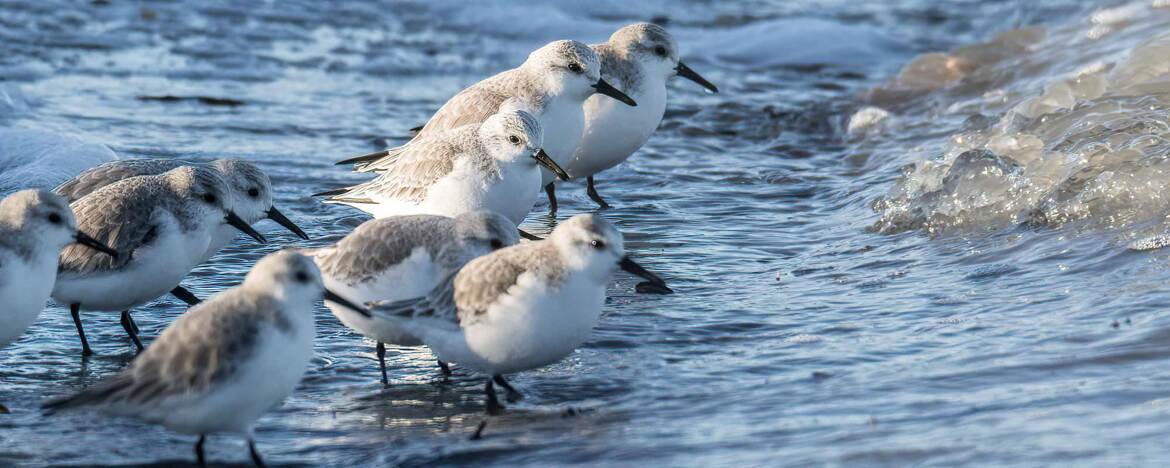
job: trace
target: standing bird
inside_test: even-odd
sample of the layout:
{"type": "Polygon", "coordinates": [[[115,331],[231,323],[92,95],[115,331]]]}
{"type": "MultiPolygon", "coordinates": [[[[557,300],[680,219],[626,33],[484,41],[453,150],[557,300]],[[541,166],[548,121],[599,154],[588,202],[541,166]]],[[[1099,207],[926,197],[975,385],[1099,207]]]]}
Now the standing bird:
{"type": "MultiPolygon", "coordinates": [[[[309,236],[274,206],[272,183],[268,176],[255,165],[238,158],[216,159],[206,164],[201,164],[171,159],[134,159],[113,161],[88,169],[55,189],[57,193],[65,197],[71,203],[94,191],[127,178],[144,175],[157,175],[182,166],[199,165],[218,171],[228,184],[233,200],[232,207],[241,218],[251,226],[263,219],[273,220],[303,239],[308,240],[309,236]]],[[[238,236],[239,230],[227,224],[218,227],[212,240],[199,263],[206,261],[238,236]]],[[[179,285],[171,293],[189,304],[197,303],[199,299],[179,285]]]]}
{"type": "Polygon", "coordinates": [[[609,100],[592,97],[584,103],[585,127],[581,142],[574,156],[565,167],[574,178],[586,177],[587,193],[602,208],[610,207],[597,192],[594,182],[594,175],[621,163],[646,143],[663,118],[667,97],[666,82],[676,75],[693,81],[713,92],[718,92],[718,88],[680,61],[678,46],[673,37],[662,27],[648,23],[636,23],[624,27],[615,32],[607,42],[590,46],[600,58],[603,78],[615,83],[640,103],[638,107],[619,106],[609,100]]]}
{"type": "Polygon", "coordinates": [[[334,302],[347,304],[360,314],[366,310],[348,302],[324,288],[316,266],[307,257],[283,250],[261,259],[248,274],[241,285],[222,292],[195,307],[166,328],[154,344],[135,359],[128,368],[114,376],[103,380],[73,396],[48,402],[43,406],[47,413],[83,406],[95,406],[110,414],[134,417],[185,434],[199,435],[195,450],[199,465],[205,466],[204,446],[206,435],[225,432],[246,436],[252,460],[257,466],[264,466],[253,439],[253,427],[258,418],[290,395],[303,376],[313,353],[315,303],[325,297],[334,302]]]}
{"type": "Polygon", "coordinates": [[[493,383],[503,386],[514,400],[520,395],[502,375],[541,367],[561,360],[582,344],[598,321],[611,275],[619,268],[643,278],[665,289],[665,281],[643,268],[625,255],[621,232],[598,215],[577,215],[561,224],[545,240],[515,245],[473,260],[434,289],[425,297],[375,304],[373,314],[377,318],[400,320],[402,328],[428,345],[441,360],[456,363],[480,371],[489,376],[485,389],[488,413],[495,413],[504,408],[498,402],[493,383]]]}
{"type": "MultiPolygon", "coordinates": [[[[497,112],[506,100],[515,99],[537,118],[544,132],[545,149],[554,160],[563,165],[573,157],[581,140],[584,124],[583,102],[595,94],[603,94],[630,106],[637,106],[636,102],[601,78],[601,66],[597,55],[586,45],[576,41],[562,40],[550,43],[533,52],[520,67],[503,72],[466,88],[444,104],[421,129],[412,141],[403,146],[342,161],[337,164],[354,163],[357,171],[383,171],[392,168],[395,156],[417,141],[433,133],[483,121],[497,112]]],[[[552,184],[558,174],[544,172],[542,182],[549,196],[550,210],[556,212],[555,190],[552,184]]]]}
{"type": "Polygon", "coordinates": [[[203,258],[215,234],[225,222],[263,243],[267,241],[233,211],[229,189],[217,171],[201,167],[184,166],[159,175],[133,177],[101,188],[71,204],[81,230],[120,252],[117,258],[97,254],[79,246],[68,247],[61,252],[52,298],[60,304],[69,304],[85,356],[92,354],[80,320],[80,310],[121,311],[121,324],[138,349],[143,348],[129,309],[146,303],[172,290],[203,258]]]}
{"type": "MultiPolygon", "coordinates": [[[[319,266],[326,287],[360,303],[379,301],[393,301],[423,296],[448,276],[473,259],[518,242],[517,230],[512,222],[499,214],[483,211],[463,213],[454,218],[428,215],[398,216],[365,222],[334,246],[305,251],[319,266]]],[[[327,301],[326,305],[341,322],[365,336],[377,341],[376,349],[384,386],[389,384],[385,361],[385,343],[403,346],[418,346],[423,344],[419,339],[403,331],[397,320],[388,320],[355,313],[344,305],[327,301]]],[[[448,372],[445,363],[439,362],[444,371],[448,372]]]]}
{"type": "MultiPolygon", "coordinates": [[[[65,200],[46,190],[25,190],[11,194],[0,201],[0,305],[0,349],[16,340],[36,319],[45,306],[54,283],[58,256],[63,246],[76,242],[114,257],[116,252],[77,229],[73,214],[65,200]]],[[[8,409],[0,403],[0,414],[7,413],[8,409]]]]}
{"type": "Polygon", "coordinates": [[[503,214],[516,225],[531,211],[541,184],[541,165],[567,180],[568,176],[542,148],[543,136],[541,125],[533,115],[521,110],[505,110],[477,123],[422,137],[404,146],[395,154],[386,171],[373,180],[353,187],[319,193],[314,196],[330,195],[326,202],[349,205],[372,214],[377,218],[409,214],[427,214],[454,216],[479,210],[488,210],[503,214]]]}
{"type": "Polygon", "coordinates": [[[0,348],[15,341],[36,319],[45,306],[54,285],[57,268],[57,260],[62,248],[69,244],[76,243],[112,257],[117,256],[116,252],[78,229],[73,213],[62,198],[46,190],[25,190],[14,193],[0,201],[0,305],[0,348]]]}

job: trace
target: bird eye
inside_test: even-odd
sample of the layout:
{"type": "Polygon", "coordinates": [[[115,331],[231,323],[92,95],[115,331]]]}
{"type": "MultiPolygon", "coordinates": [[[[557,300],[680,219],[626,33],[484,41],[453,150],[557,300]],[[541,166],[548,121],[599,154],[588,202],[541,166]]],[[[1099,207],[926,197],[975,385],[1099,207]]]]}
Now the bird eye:
{"type": "Polygon", "coordinates": [[[606,243],[600,240],[594,240],[590,242],[590,245],[594,247],[595,249],[600,250],[604,249],[606,247],[606,243]]]}
{"type": "Polygon", "coordinates": [[[260,194],[259,189],[255,188],[250,188],[247,193],[251,198],[255,198],[259,197],[260,194]]]}
{"type": "Polygon", "coordinates": [[[294,277],[296,281],[301,283],[305,283],[309,282],[309,276],[306,272],[302,271],[297,271],[294,277]]]}
{"type": "Polygon", "coordinates": [[[520,139],[520,138],[514,135],[512,135],[508,137],[509,142],[513,144],[519,144],[521,140],[520,139]]]}
{"type": "Polygon", "coordinates": [[[665,57],[667,55],[667,51],[665,47],[660,45],[655,48],[655,53],[659,56],[665,57]]]}
{"type": "Polygon", "coordinates": [[[581,65],[577,63],[571,63],[567,66],[569,70],[575,73],[580,73],[584,70],[583,69],[581,65]]]}
{"type": "Polygon", "coordinates": [[[213,194],[208,193],[203,196],[203,200],[208,203],[216,203],[217,199],[217,197],[213,194]]]}
{"type": "Polygon", "coordinates": [[[499,249],[503,247],[503,242],[499,239],[493,239],[490,241],[490,245],[493,250],[495,250],[499,249]]]}
{"type": "Polygon", "coordinates": [[[60,224],[63,220],[60,214],[56,213],[50,213],[48,216],[48,221],[53,224],[60,224]]]}

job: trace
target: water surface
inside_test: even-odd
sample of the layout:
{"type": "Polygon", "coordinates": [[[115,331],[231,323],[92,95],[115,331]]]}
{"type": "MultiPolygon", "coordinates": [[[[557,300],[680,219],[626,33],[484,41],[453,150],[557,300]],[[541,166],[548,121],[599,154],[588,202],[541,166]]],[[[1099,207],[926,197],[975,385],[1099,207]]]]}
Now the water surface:
{"type": "MultiPolygon", "coordinates": [[[[1166,227],[1167,56],[1143,43],[1170,30],[1166,1],[1113,2],[975,0],[676,2],[492,2],[471,7],[460,2],[128,2],[0,1],[0,125],[54,131],[109,145],[123,157],[242,158],[257,162],[277,184],[277,204],[315,239],[305,244],[272,224],[263,227],[274,243],[260,248],[243,238],[185,282],[202,297],[235,284],[257,258],[285,244],[320,245],[337,240],[366,217],[348,208],[322,205],[307,194],[366,178],[331,163],[397,143],[454,92],[483,77],[514,65],[545,41],[567,37],[597,42],[628,21],[663,20],[680,41],[686,62],[722,89],[715,96],[684,80],[673,83],[666,118],[651,142],[626,164],[599,177],[599,190],[616,207],[602,213],[619,225],[640,262],[668,278],[677,295],[634,295],[634,279],[621,274],[610,289],[604,316],[589,343],[560,364],[511,378],[528,397],[491,422],[482,441],[467,440],[482,416],[481,378],[462,370],[443,383],[425,350],[399,349],[391,357],[393,386],[381,389],[372,343],[353,334],[320,309],[316,359],[298,392],[257,426],[258,444],[272,464],[336,465],[433,464],[533,465],[940,465],[1165,464],[1170,411],[1170,288],[1165,281],[1170,258],[1160,247],[1166,227]],[[863,115],[889,115],[874,124],[863,115]]],[[[123,367],[134,354],[113,314],[89,313],[85,320],[98,356],[83,362],[68,311],[53,306],[20,342],[0,351],[0,399],[15,412],[0,418],[0,465],[113,465],[191,462],[193,439],[129,421],[82,412],[43,418],[35,409],[44,398],[77,390],[123,367]]],[[[561,213],[546,217],[542,201],[524,227],[539,234],[573,214],[595,210],[581,185],[561,188],[561,213]]],[[[145,337],[155,337],[184,307],[167,298],[135,311],[145,337]]],[[[216,436],[208,445],[210,460],[247,463],[242,441],[216,436]]]]}

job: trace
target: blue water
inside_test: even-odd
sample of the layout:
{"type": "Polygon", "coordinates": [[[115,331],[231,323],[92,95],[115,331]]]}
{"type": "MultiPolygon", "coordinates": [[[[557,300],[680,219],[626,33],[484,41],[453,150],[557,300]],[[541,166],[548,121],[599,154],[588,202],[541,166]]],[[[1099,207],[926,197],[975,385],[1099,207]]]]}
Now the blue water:
{"type": "MultiPolygon", "coordinates": [[[[676,295],[635,295],[633,278],[620,274],[611,287],[601,323],[587,345],[559,364],[511,378],[527,399],[490,421],[482,441],[467,440],[483,416],[480,377],[460,369],[445,383],[425,350],[392,350],[390,390],[381,389],[373,346],[319,310],[317,354],[300,389],[257,425],[258,446],[271,464],[308,465],[818,465],[1164,465],[1170,457],[1170,325],[1166,251],[1128,249],[1134,225],[1111,222],[1116,212],[1094,211],[1082,223],[1040,225],[988,215],[934,230],[911,224],[885,230],[872,228],[888,216],[873,206],[905,184],[903,166],[935,159],[955,136],[1035,93],[1076,67],[1098,60],[1112,64],[1143,40],[1167,29],[1167,9],[1149,10],[1090,41],[1093,13],[1121,2],[971,0],[676,2],[490,2],[471,6],[457,2],[89,2],[0,0],[0,126],[54,131],[107,145],[124,157],[247,158],[269,173],[277,187],[277,205],[314,238],[305,243],[274,225],[262,226],[273,243],[260,248],[244,238],[193,273],[186,283],[201,297],[235,284],[257,258],[284,245],[320,245],[335,241],[366,218],[358,212],[307,197],[315,191],[365,179],[331,162],[396,143],[460,88],[517,63],[542,42],[568,37],[596,43],[626,22],[663,20],[680,41],[687,62],[722,90],[715,96],[686,81],[673,82],[666,117],[652,140],[629,162],[598,177],[600,191],[615,207],[602,213],[618,224],[639,261],[667,278],[676,295]],[[920,54],[986,42],[999,32],[1033,24],[1053,31],[1029,56],[935,90],[883,94],[902,67],[920,54]],[[845,131],[852,113],[873,104],[895,114],[886,130],[858,136],[845,131]],[[141,99],[150,95],[239,100],[235,104],[141,99]]],[[[21,341],[0,351],[0,398],[14,413],[0,416],[0,465],[121,465],[193,463],[192,439],[138,423],[81,411],[44,418],[36,409],[43,399],[77,390],[125,366],[134,355],[113,314],[89,313],[86,322],[97,356],[83,362],[69,313],[53,305],[21,341]]],[[[523,228],[541,234],[573,214],[595,210],[580,185],[562,187],[560,213],[548,218],[541,201],[523,228]]],[[[145,337],[153,337],[185,309],[168,297],[134,312],[145,337]]],[[[242,441],[217,436],[207,444],[210,460],[248,463],[242,441]]]]}

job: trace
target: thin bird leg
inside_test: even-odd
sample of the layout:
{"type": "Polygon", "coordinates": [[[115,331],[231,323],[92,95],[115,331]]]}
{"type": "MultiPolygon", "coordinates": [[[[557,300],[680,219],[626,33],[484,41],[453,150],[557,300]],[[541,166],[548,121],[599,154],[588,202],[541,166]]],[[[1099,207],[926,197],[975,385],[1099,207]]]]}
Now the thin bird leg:
{"type": "Polygon", "coordinates": [[[486,412],[490,415],[495,415],[500,413],[506,408],[499,403],[493,384],[493,379],[488,378],[485,388],[486,400],[486,412]]]}
{"type": "Polygon", "coordinates": [[[206,435],[201,435],[195,445],[195,452],[197,457],[198,465],[201,467],[206,468],[206,463],[204,451],[204,446],[206,435]]]}
{"type": "Polygon", "coordinates": [[[249,438],[248,443],[251,458],[255,466],[262,468],[266,466],[256,448],[254,440],[255,439],[249,438]]]}
{"type": "Polygon", "coordinates": [[[445,362],[441,360],[437,360],[437,362],[440,368],[441,372],[444,376],[449,376],[451,375],[451,371],[449,367],[448,363],[445,362]]]}
{"type": "Polygon", "coordinates": [[[201,302],[201,300],[187,289],[180,285],[172,289],[170,293],[177,298],[183,301],[189,306],[194,306],[201,302]]]}
{"type": "Polygon", "coordinates": [[[549,203],[549,213],[554,215],[557,211],[558,207],[555,191],[555,183],[551,182],[545,186],[545,191],[547,195],[549,203]]]}
{"type": "Polygon", "coordinates": [[[74,322],[83,348],[82,356],[90,356],[94,354],[88,343],[80,318],[80,304],[70,304],[71,314],[74,322]]]}
{"type": "Polygon", "coordinates": [[[607,209],[611,206],[600,196],[596,190],[593,176],[587,176],[587,193],[590,198],[598,204],[601,209],[607,209]]]}
{"type": "Polygon", "coordinates": [[[135,345],[139,354],[144,348],[137,334],[137,327],[132,318],[128,310],[124,310],[121,314],[121,323],[124,329],[135,345]]]}
{"type": "Polygon", "coordinates": [[[507,382],[502,375],[494,375],[492,379],[497,384],[505,389],[507,393],[507,400],[513,403],[522,399],[523,395],[507,382]]]}
{"type": "Polygon", "coordinates": [[[384,385],[384,388],[389,388],[388,378],[386,365],[385,360],[385,356],[386,352],[384,342],[378,342],[376,348],[376,353],[379,360],[380,368],[382,376],[382,381],[384,385]]]}

